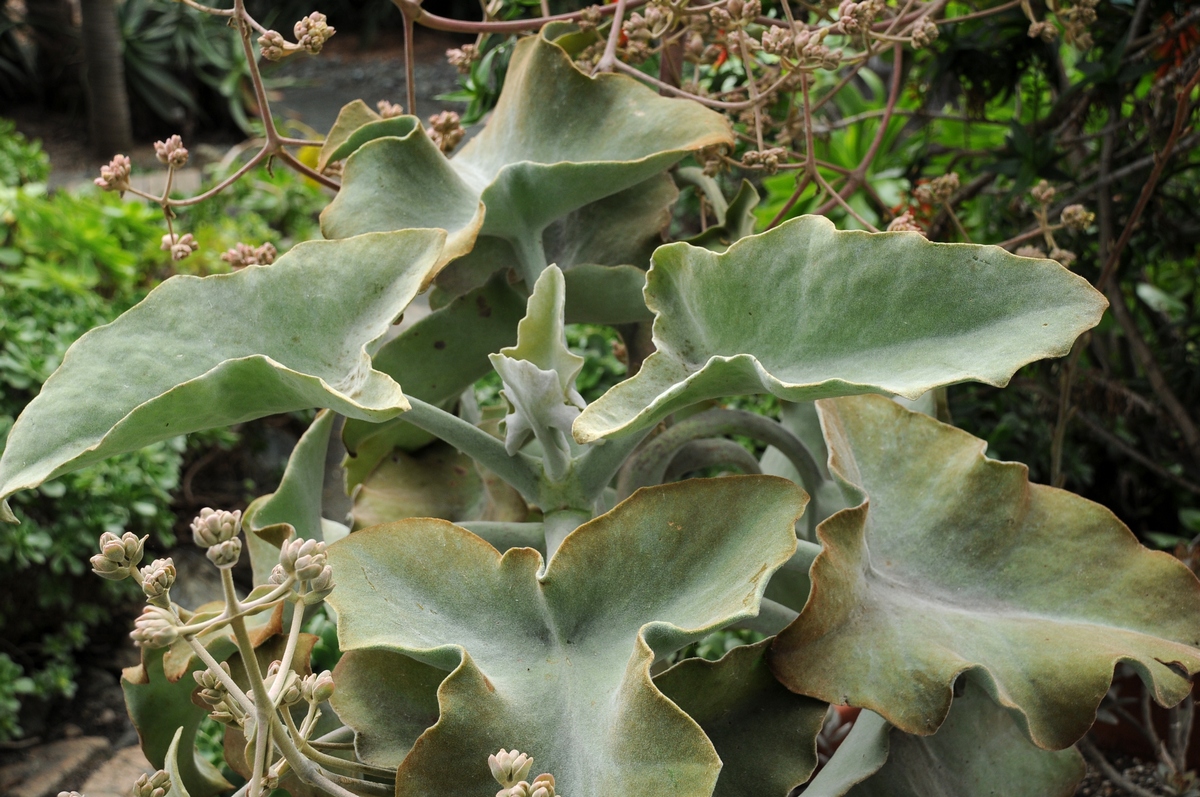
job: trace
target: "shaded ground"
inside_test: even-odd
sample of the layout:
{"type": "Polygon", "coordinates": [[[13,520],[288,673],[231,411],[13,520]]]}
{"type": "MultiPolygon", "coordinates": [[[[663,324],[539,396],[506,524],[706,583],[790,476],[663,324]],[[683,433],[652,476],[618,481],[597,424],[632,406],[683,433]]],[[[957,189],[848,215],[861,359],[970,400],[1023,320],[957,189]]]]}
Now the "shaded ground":
{"type": "MultiPolygon", "coordinates": [[[[365,47],[358,35],[338,33],[319,56],[296,55],[269,70],[265,79],[276,87],[271,91],[273,112],[279,118],[297,121],[322,136],[330,128],[343,104],[361,98],[373,107],[382,98],[404,106],[406,94],[403,45],[398,31],[384,31],[365,47]]],[[[18,130],[31,138],[39,138],[52,161],[49,183],[52,188],[90,183],[110,157],[92,153],[82,133],[88,124],[78,111],[23,106],[4,110],[2,115],[14,120],[18,130]]],[[[461,104],[442,101],[435,97],[457,89],[457,70],[445,60],[445,50],[473,40],[438,31],[418,30],[414,52],[416,64],[417,111],[423,120],[440,110],[461,108],[461,104]]],[[[239,143],[240,135],[226,133],[202,135],[187,143],[194,156],[193,166],[220,159],[229,148],[239,143]]],[[[137,172],[156,173],[162,171],[154,156],[152,141],[138,141],[130,154],[137,172]]],[[[188,168],[180,184],[185,192],[199,186],[199,171],[188,168]]],[[[162,181],[159,173],[150,179],[162,181]]]]}

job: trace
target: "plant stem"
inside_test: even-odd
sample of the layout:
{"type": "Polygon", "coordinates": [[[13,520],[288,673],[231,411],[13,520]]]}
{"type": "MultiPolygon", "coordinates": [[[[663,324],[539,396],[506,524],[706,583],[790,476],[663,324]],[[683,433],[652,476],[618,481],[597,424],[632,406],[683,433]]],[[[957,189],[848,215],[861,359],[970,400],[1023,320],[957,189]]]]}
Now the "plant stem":
{"type": "Polygon", "coordinates": [[[484,431],[448,412],[409,395],[410,409],[399,417],[438,437],[479,462],[517,490],[531,503],[538,503],[540,477],[536,460],[520,452],[510,457],[503,443],[484,431]]]}
{"type": "Polygon", "coordinates": [[[612,71],[617,61],[616,56],[616,51],[622,30],[624,16],[626,9],[626,0],[616,0],[615,9],[605,49],[593,72],[597,74],[612,71]]]}
{"type": "Polygon", "coordinates": [[[284,653],[280,661],[279,675],[270,690],[269,699],[272,705],[276,705],[287,679],[283,675],[291,669],[304,618],[304,606],[302,601],[294,601],[292,605],[292,618],[284,653]]]}
{"type": "Polygon", "coordinates": [[[224,591],[227,612],[232,616],[231,625],[238,646],[254,697],[255,725],[255,749],[253,769],[251,775],[249,797],[259,797],[265,768],[270,716],[273,712],[265,687],[253,644],[249,637],[244,620],[239,614],[240,606],[234,587],[231,568],[221,568],[220,572],[224,591]]]}
{"type": "Polygon", "coordinates": [[[576,478],[584,494],[592,501],[599,499],[635,449],[639,446],[652,430],[648,428],[623,436],[590,445],[587,451],[575,461],[575,470],[576,478]]]}

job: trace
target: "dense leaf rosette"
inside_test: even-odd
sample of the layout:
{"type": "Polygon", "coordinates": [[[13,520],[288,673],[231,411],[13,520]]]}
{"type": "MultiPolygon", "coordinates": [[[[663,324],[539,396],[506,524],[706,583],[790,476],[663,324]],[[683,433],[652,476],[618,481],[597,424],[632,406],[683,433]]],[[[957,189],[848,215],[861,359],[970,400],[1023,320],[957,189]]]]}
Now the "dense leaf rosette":
{"type": "Polygon", "coordinates": [[[1020,258],[994,246],[934,243],[917,234],[838,231],[826,218],[809,216],[794,220],[772,231],[738,241],[722,255],[680,242],[657,249],[645,292],[648,307],[655,312],[654,339],[657,350],[634,377],[614,387],[585,410],[573,427],[576,440],[585,442],[654,424],[677,409],[706,399],[757,392],[797,401],[869,392],[893,393],[912,399],[937,386],[972,380],[1002,386],[1022,364],[1066,353],[1078,334],[1097,324],[1107,303],[1087,282],[1052,261],[1020,258]]]}
{"type": "MultiPolygon", "coordinates": [[[[637,793],[709,797],[721,763],[701,728],[653,685],[649,673],[656,653],[678,648],[718,627],[755,614],[768,578],[795,550],[794,523],[804,508],[804,494],[784,479],[756,476],[700,480],[646,489],[568,535],[544,570],[541,554],[523,547],[502,555],[477,536],[442,520],[414,519],[363,530],[334,545],[329,553],[339,584],[329,600],[338,611],[340,641],[344,650],[400,653],[449,673],[437,691],[441,718],[418,738],[397,772],[397,792],[411,795],[482,794],[494,789],[485,759],[499,747],[516,747],[534,756],[538,770],[554,773],[563,792],[576,797],[637,793]]],[[[374,714],[359,729],[376,738],[406,739],[422,703],[417,695],[413,710],[374,714]]],[[[387,676],[348,672],[343,666],[339,700],[355,703],[360,717],[372,703],[344,692],[387,676]]],[[[350,654],[356,668],[388,659],[350,654]]],[[[416,686],[429,680],[414,668],[416,686]]]]}
{"type": "Polygon", "coordinates": [[[228,425],[276,413],[324,406],[350,417],[375,421],[391,419],[409,406],[397,382],[373,368],[366,347],[384,333],[413,297],[440,255],[445,236],[441,230],[410,230],[299,244],[272,266],[252,266],[231,274],[206,277],[175,276],[156,288],[146,299],[112,323],[88,332],[69,349],[63,362],[13,426],[0,462],[0,497],[112,456],[181,434],[228,425]]]}
{"type": "Polygon", "coordinates": [[[834,514],[817,528],[824,548],[811,567],[812,594],[800,617],[777,637],[770,659],[775,674],[792,690],[828,701],[870,708],[909,734],[933,734],[950,711],[953,683],[961,672],[1023,718],[1030,738],[1041,747],[1060,750],[1076,741],[1090,726],[1118,661],[1131,663],[1161,704],[1175,704],[1191,691],[1187,676],[1200,668],[1200,583],[1182,563],[1165,553],[1148,551],[1106,508],[1064,491],[1029,483],[1025,465],[987,460],[984,441],[876,395],[818,402],[832,472],[857,505],[834,514]]]}
{"type": "Polygon", "coordinates": [[[1044,797],[1072,797],[1086,769],[1077,750],[1045,751],[1030,743],[1012,713],[998,706],[980,687],[968,684],[937,733],[932,736],[913,736],[891,726],[876,713],[862,711],[850,733],[829,763],[804,791],[805,797],[933,797],[943,795],[958,797],[993,797],[998,794],[1044,797]]]}
{"type": "MultiPolygon", "coordinates": [[[[605,74],[589,77],[578,70],[563,49],[539,34],[517,42],[500,98],[485,128],[449,160],[432,144],[414,116],[373,122],[348,135],[331,157],[347,156],[342,191],[321,216],[326,237],[339,238],[364,232],[415,227],[439,227],[450,231],[450,250],[461,255],[470,250],[476,235],[505,242],[516,258],[516,265],[530,287],[548,262],[543,234],[552,223],[581,208],[654,178],[673,195],[656,175],[700,147],[733,143],[725,118],[694,102],[665,98],[625,75],[605,74]],[[480,203],[485,210],[479,227],[480,203]]],[[[628,236],[600,234],[599,221],[614,232],[646,224],[643,207],[632,213],[606,207],[574,231],[590,240],[629,243],[628,236]]],[[[551,235],[550,245],[568,255],[584,243],[551,235]]]]}
{"type": "Polygon", "coordinates": [[[694,658],[687,659],[654,678],[656,686],[700,725],[720,756],[723,765],[713,797],[786,797],[791,789],[805,782],[817,765],[816,739],[825,719],[828,704],[789,692],[772,675],[763,656],[772,640],[768,639],[756,644],[737,647],[715,662],[694,658]]]}

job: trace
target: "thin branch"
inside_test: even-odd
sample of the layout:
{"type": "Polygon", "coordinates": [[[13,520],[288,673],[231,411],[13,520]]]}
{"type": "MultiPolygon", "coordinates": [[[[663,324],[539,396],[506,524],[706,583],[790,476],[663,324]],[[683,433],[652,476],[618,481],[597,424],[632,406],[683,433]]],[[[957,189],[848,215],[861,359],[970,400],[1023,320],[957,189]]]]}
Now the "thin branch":
{"type": "MultiPolygon", "coordinates": [[[[414,22],[428,28],[452,32],[469,33],[520,33],[539,29],[549,22],[562,21],[577,21],[583,17],[582,11],[529,19],[473,22],[452,19],[432,14],[407,0],[392,0],[393,4],[402,9],[407,5],[414,9],[414,22]]],[[[633,10],[646,4],[650,0],[627,0],[625,6],[626,10],[633,10]]],[[[614,4],[597,6],[597,11],[602,15],[614,14],[616,9],[614,4]]]]}
{"type": "Polygon", "coordinates": [[[1077,744],[1082,753],[1113,783],[1135,797],[1158,797],[1155,793],[1143,788],[1127,778],[1108,761],[1089,739],[1085,736],[1077,744]]]}

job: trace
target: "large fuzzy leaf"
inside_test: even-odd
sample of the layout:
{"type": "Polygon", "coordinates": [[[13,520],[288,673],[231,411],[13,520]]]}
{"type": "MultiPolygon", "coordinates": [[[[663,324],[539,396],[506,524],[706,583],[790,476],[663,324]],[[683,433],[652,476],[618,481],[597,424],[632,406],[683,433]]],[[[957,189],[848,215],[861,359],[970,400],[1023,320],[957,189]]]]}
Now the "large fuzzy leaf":
{"type": "Polygon", "coordinates": [[[579,443],[652,425],[673,411],[705,399],[749,393],[770,393],[790,402],[869,392],[891,393],[913,398],[936,386],[971,380],[1002,386],[1020,366],[1035,360],[1065,354],[1077,335],[1096,324],[1108,303],[1087,282],[1052,261],[1019,258],[995,246],[933,243],[917,234],[839,231],[824,217],[801,217],[764,234],[741,239],[721,255],[680,242],[657,249],[647,283],[645,300],[655,313],[654,340],[657,350],[634,377],[616,386],[586,409],[573,427],[579,443]]]}
{"type": "Polygon", "coordinates": [[[772,641],[768,639],[756,644],[737,647],[715,663],[695,658],[685,660],[655,678],[655,685],[699,724],[721,757],[722,768],[713,797],[786,797],[791,789],[807,781],[817,763],[816,740],[824,722],[828,704],[788,692],[772,675],[763,656],[772,641]]]}
{"type": "Polygon", "coordinates": [[[283,542],[294,534],[299,538],[321,540],[331,543],[349,531],[344,525],[322,517],[323,486],[328,445],[336,416],[327,409],[319,414],[297,443],[290,456],[278,489],[253,501],[244,513],[243,524],[255,585],[267,584],[273,568],[279,561],[279,551],[283,542]]]}
{"type": "MultiPolygon", "coordinates": [[[[654,687],[649,672],[656,653],[677,648],[720,626],[755,614],[767,580],[795,549],[794,523],[804,507],[804,494],[786,480],[757,476],[691,481],[644,490],[568,535],[547,567],[534,549],[516,548],[503,555],[475,535],[444,521],[416,519],[363,530],[334,545],[329,554],[339,583],[330,600],[338,612],[341,647],[349,651],[391,651],[451,673],[438,688],[439,722],[419,737],[397,772],[397,792],[409,795],[482,794],[495,790],[485,758],[500,747],[520,749],[534,756],[537,770],[554,773],[562,791],[575,797],[630,793],[709,797],[716,781],[720,760],[699,726],[654,687]],[[697,512],[697,506],[720,506],[721,512],[697,512]]],[[[406,728],[370,731],[402,738],[406,728]]],[[[371,683],[362,674],[347,683],[371,683]]]]}
{"type": "Polygon", "coordinates": [[[694,150],[711,145],[733,143],[725,118],[693,102],[664,98],[627,76],[608,74],[589,77],[578,70],[562,48],[538,35],[517,42],[501,95],[486,127],[449,161],[428,140],[415,118],[408,135],[394,136],[395,120],[370,123],[364,132],[352,134],[360,140],[378,134],[348,157],[341,192],[322,215],[322,228],[328,237],[343,237],[364,232],[430,225],[450,230],[452,243],[471,227],[480,201],[486,209],[478,235],[501,239],[511,245],[521,274],[531,286],[547,263],[543,233],[550,224],[584,206],[649,180],[694,150]]]}
{"type": "Polygon", "coordinates": [[[0,497],[112,456],[174,436],[298,409],[327,406],[346,416],[375,421],[386,420],[409,408],[397,382],[372,368],[366,345],[380,337],[412,298],[439,256],[445,235],[441,230],[411,230],[300,244],[273,265],[202,278],[180,276],[170,279],[114,322],[85,334],[69,349],[62,364],[15,423],[0,461],[0,497]]]}
{"type": "MultiPolygon", "coordinates": [[[[170,764],[173,777],[179,779],[192,797],[210,797],[232,787],[219,770],[194,748],[196,732],[208,712],[190,700],[197,685],[190,673],[205,666],[197,660],[181,678],[171,682],[164,673],[164,649],[143,650],[141,664],[124,670],[121,683],[124,692],[127,709],[140,738],[142,751],[153,766],[160,768],[170,764]],[[176,758],[174,753],[181,738],[184,755],[176,758]]],[[[210,647],[210,652],[220,662],[237,649],[231,641],[223,640],[210,647]]]]}
{"type": "Polygon", "coordinates": [[[967,683],[962,695],[956,697],[950,714],[935,736],[915,736],[901,732],[871,712],[861,713],[854,728],[828,764],[803,793],[804,797],[994,797],[1001,795],[1018,795],[1022,797],[1072,797],[1086,770],[1077,750],[1047,751],[1036,747],[1023,735],[1019,722],[989,698],[982,688],[967,683]],[[886,764],[879,759],[880,751],[886,756],[886,764]]]}
{"type": "Polygon", "coordinates": [[[1187,568],[1168,554],[1146,550],[1108,509],[1067,492],[1028,483],[1026,466],[986,459],[984,442],[876,395],[818,402],[832,473],[859,502],[824,521],[817,531],[825,548],[811,566],[812,596],[797,620],[777,637],[770,660],[775,673],[791,690],[834,702],[870,708],[906,732],[927,735],[937,730],[949,712],[954,680],[968,670],[1001,705],[1017,710],[1035,744],[1052,750],[1069,746],[1089,728],[1118,661],[1130,662],[1162,705],[1175,704],[1191,691],[1187,675],[1200,670],[1200,584],[1187,568]]]}
{"type": "MultiPolygon", "coordinates": [[[[649,267],[651,254],[663,241],[663,231],[671,220],[671,207],[679,195],[675,185],[667,174],[661,172],[650,179],[577,209],[550,224],[543,233],[546,261],[557,265],[568,275],[568,284],[576,269],[625,266],[643,273],[649,267]]],[[[499,270],[516,269],[520,263],[511,244],[500,238],[482,236],[469,254],[454,261],[438,273],[435,284],[448,296],[457,296],[485,282],[489,276],[499,270]]],[[[638,309],[645,313],[640,284],[635,299],[638,309]]],[[[601,310],[599,323],[619,323],[621,319],[607,318],[601,310]]]]}

